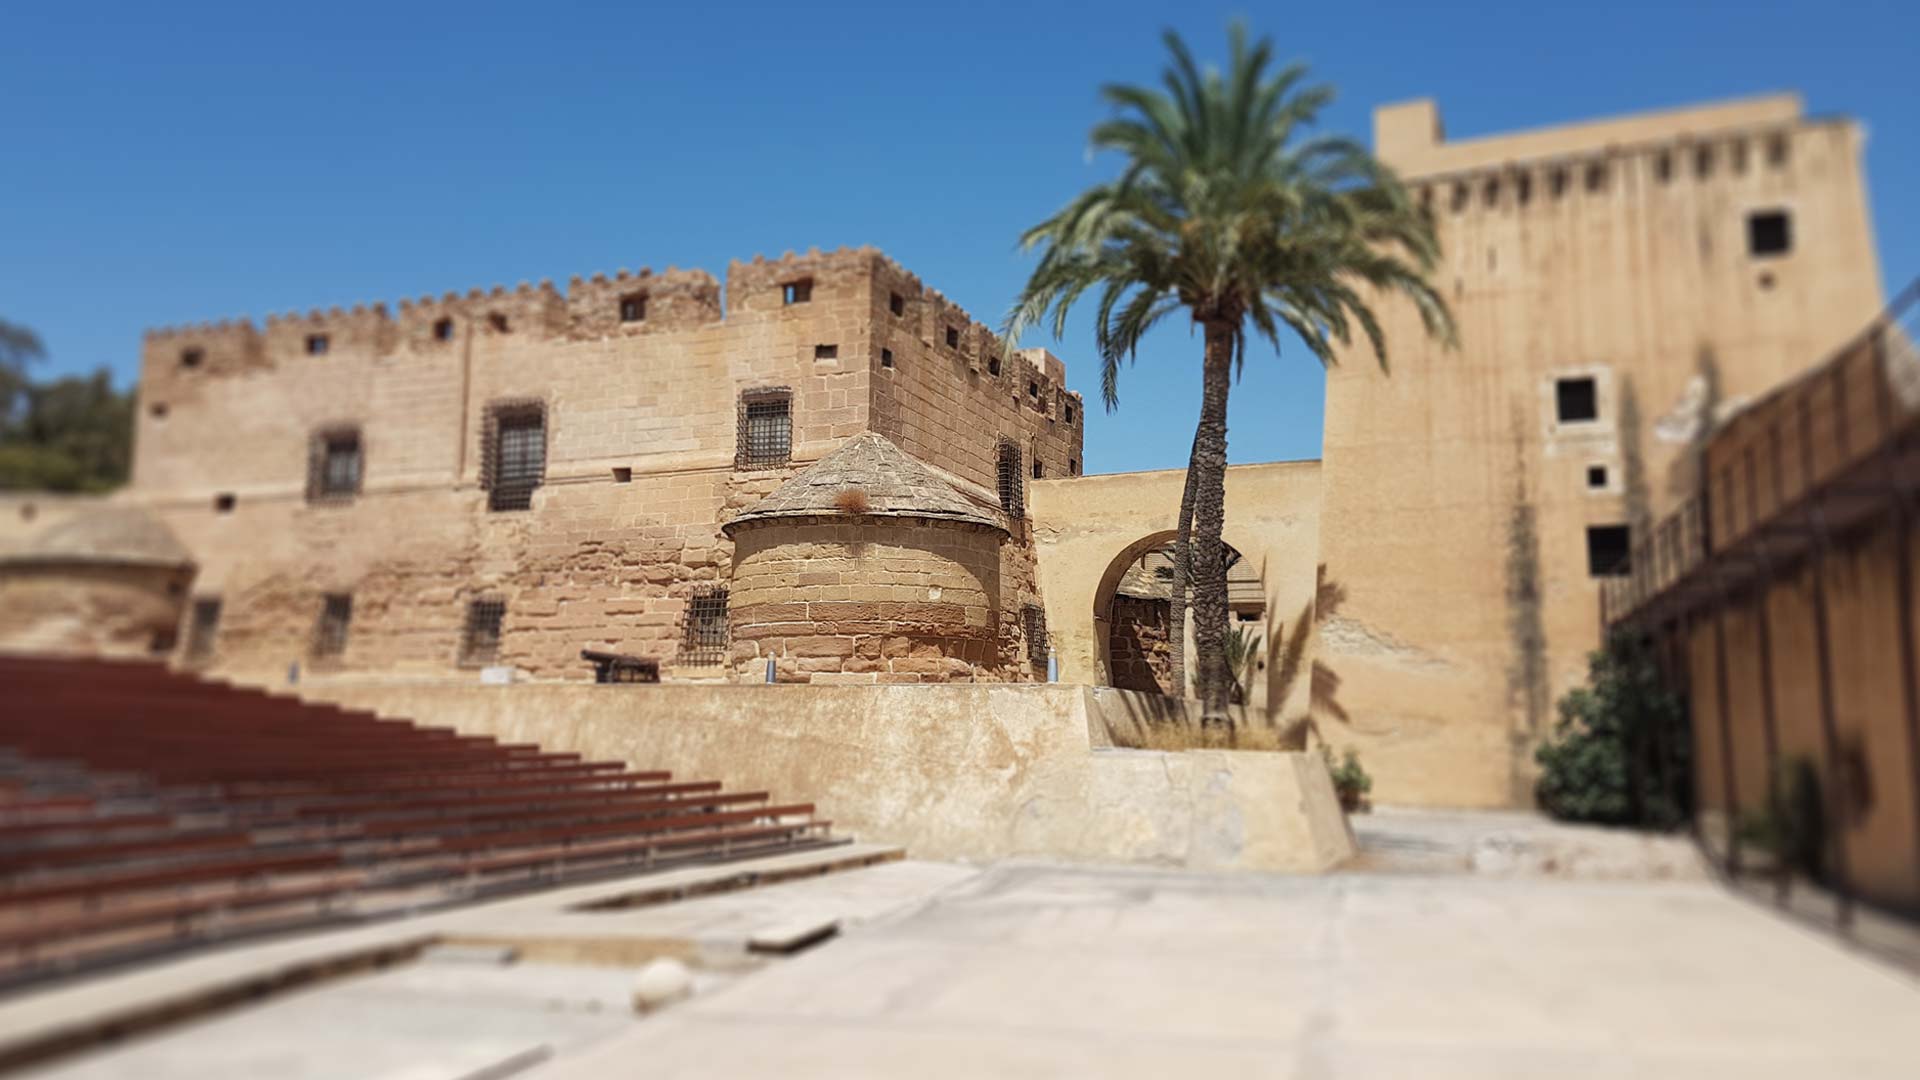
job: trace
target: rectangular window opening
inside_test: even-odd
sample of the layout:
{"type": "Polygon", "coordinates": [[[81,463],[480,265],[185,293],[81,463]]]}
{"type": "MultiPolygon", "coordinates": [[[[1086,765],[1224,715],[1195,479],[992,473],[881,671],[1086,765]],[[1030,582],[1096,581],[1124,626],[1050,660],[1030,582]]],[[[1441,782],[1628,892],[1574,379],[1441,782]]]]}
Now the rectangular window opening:
{"type": "Polygon", "coordinates": [[[957,328],[949,327],[945,331],[945,343],[950,348],[957,348],[959,344],[959,332],[957,328]]]}
{"type": "Polygon", "coordinates": [[[679,658],[684,664],[715,665],[725,663],[728,644],[728,587],[719,585],[697,586],[688,601],[682,630],[679,658]]]}
{"type": "Polygon", "coordinates": [[[1607,182],[1607,167],[1605,163],[1597,162],[1588,165],[1585,172],[1585,188],[1588,193],[1600,193],[1605,190],[1607,182]]]}
{"type": "Polygon", "coordinates": [[[217,493],[214,499],[214,509],[217,514],[228,514],[233,512],[237,504],[237,496],[230,492],[217,493]]]}
{"type": "Polygon", "coordinates": [[[546,446],[545,405],[537,402],[498,404],[490,410],[483,437],[486,441],[482,455],[482,483],[488,492],[488,510],[496,512],[530,509],[534,490],[543,484],[546,446]]]}
{"type": "Polygon", "coordinates": [[[791,392],[784,390],[766,390],[744,393],[741,399],[735,466],[745,468],[785,465],[791,459],[792,443],[791,392]]]}
{"type": "Polygon", "coordinates": [[[1046,666],[1048,657],[1049,643],[1044,610],[1037,605],[1023,605],[1023,620],[1029,662],[1037,668],[1046,666]]]}
{"type": "Polygon", "coordinates": [[[632,482],[632,471],[631,467],[614,467],[612,470],[612,478],[615,483],[624,484],[632,482]]]}
{"type": "Polygon", "coordinates": [[[440,318],[433,323],[432,334],[435,341],[444,342],[452,340],[454,333],[454,321],[450,318],[440,318]]]}
{"type": "Polygon", "coordinates": [[[359,431],[351,427],[318,432],[313,438],[308,494],[309,500],[347,498],[357,494],[361,490],[363,458],[359,431]]]}
{"type": "Polygon", "coordinates": [[[1787,254],[1791,249],[1791,227],[1789,213],[1784,210],[1770,210],[1748,214],[1748,235],[1750,256],[1765,257],[1787,254]]]}
{"type": "Polygon", "coordinates": [[[896,316],[900,316],[904,314],[904,297],[898,293],[891,293],[889,299],[889,309],[892,315],[896,316]]]}
{"type": "Polygon", "coordinates": [[[1604,465],[1594,465],[1587,468],[1587,484],[1590,489],[1604,489],[1608,483],[1608,468],[1604,465]]]}
{"type": "Polygon", "coordinates": [[[316,658],[337,657],[344,653],[352,611],[352,594],[339,593],[325,595],[315,628],[312,653],[316,658]]]}
{"type": "Polygon", "coordinates": [[[1624,576],[1630,573],[1630,551],[1629,528],[1625,525],[1604,525],[1587,527],[1587,548],[1589,572],[1591,577],[1624,576]]]}
{"type": "Polygon", "coordinates": [[[884,368],[894,368],[894,355],[891,349],[887,349],[883,348],[881,352],[881,366],[884,368]]]}
{"type": "Polygon", "coordinates": [[[1596,381],[1591,377],[1556,379],[1555,384],[1556,417],[1559,422],[1565,423],[1593,421],[1598,419],[1596,381]]]}
{"type": "Polygon", "coordinates": [[[624,323],[631,323],[644,321],[646,317],[647,299],[644,293],[634,293],[621,298],[619,304],[619,313],[620,321],[624,323]]]}
{"type": "Polygon", "coordinates": [[[180,366],[187,368],[197,368],[203,363],[205,356],[204,350],[200,348],[186,348],[180,354],[180,366]]]}
{"type": "Polygon", "coordinates": [[[814,357],[816,361],[837,359],[838,353],[837,344],[817,344],[814,348],[814,357]]]}
{"type": "Polygon", "coordinates": [[[323,333],[309,334],[305,342],[306,352],[310,355],[324,355],[329,351],[330,345],[329,335],[323,333]]]}
{"type": "Polygon", "coordinates": [[[788,305],[807,303],[811,301],[813,282],[809,277],[782,284],[783,304],[788,305]]]}
{"type": "Polygon", "coordinates": [[[479,667],[491,664],[498,656],[506,605],[504,600],[495,598],[481,598],[469,602],[462,638],[459,661],[462,666],[479,667]]]}
{"type": "Polygon", "coordinates": [[[1010,441],[1004,440],[999,444],[996,469],[998,493],[1003,510],[1011,517],[1017,519],[1024,516],[1024,497],[1022,487],[1021,453],[1018,447],[1010,441]]]}
{"type": "Polygon", "coordinates": [[[197,661],[207,659],[213,654],[222,611],[222,600],[218,597],[200,597],[193,601],[190,611],[186,655],[187,659],[197,661]]]}

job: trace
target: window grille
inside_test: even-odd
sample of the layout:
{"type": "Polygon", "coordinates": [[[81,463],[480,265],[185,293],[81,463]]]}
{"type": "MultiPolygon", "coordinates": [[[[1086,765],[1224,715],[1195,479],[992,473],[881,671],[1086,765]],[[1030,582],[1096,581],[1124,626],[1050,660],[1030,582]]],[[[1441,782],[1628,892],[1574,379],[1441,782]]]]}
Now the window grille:
{"type": "Polygon", "coordinates": [[[489,493],[489,509],[494,512],[530,509],[533,491],[543,483],[546,448],[545,405],[540,402],[499,403],[491,408],[482,435],[482,485],[489,493]]]}
{"type": "Polygon", "coordinates": [[[792,457],[791,392],[782,388],[751,391],[742,394],[739,411],[736,458],[736,467],[745,468],[785,465],[792,457]]]}
{"type": "Polygon", "coordinates": [[[468,608],[459,659],[462,666],[486,666],[497,658],[506,604],[504,600],[489,598],[472,600],[468,608]]]}
{"type": "Polygon", "coordinates": [[[350,594],[327,594],[323,599],[322,607],[315,627],[312,652],[315,657],[337,657],[344,653],[352,610],[352,598],[350,594]]]}
{"type": "Polygon", "coordinates": [[[1040,606],[1030,604],[1023,607],[1023,617],[1029,661],[1036,666],[1045,666],[1048,658],[1048,638],[1044,611],[1040,606]]]}
{"type": "Polygon", "coordinates": [[[1019,518],[1024,517],[1024,505],[1022,478],[1021,455],[1017,446],[1009,440],[1001,440],[998,450],[997,473],[998,493],[1002,508],[1010,517],[1019,518]]]}
{"type": "Polygon", "coordinates": [[[697,587],[689,599],[685,611],[679,659],[684,663],[710,665],[725,663],[728,646],[728,587],[710,585],[697,587]]]}
{"type": "Polygon", "coordinates": [[[222,600],[217,597],[205,597],[194,599],[191,609],[186,655],[189,660],[199,661],[209,658],[213,653],[222,611],[222,600]]]}
{"type": "Polygon", "coordinates": [[[316,432],[310,441],[309,472],[307,494],[309,500],[349,498],[358,493],[361,487],[363,459],[359,429],[351,427],[339,427],[316,432]]]}
{"type": "Polygon", "coordinates": [[[647,300],[645,294],[632,294],[621,298],[619,305],[619,315],[620,321],[628,323],[645,321],[646,317],[647,300]]]}

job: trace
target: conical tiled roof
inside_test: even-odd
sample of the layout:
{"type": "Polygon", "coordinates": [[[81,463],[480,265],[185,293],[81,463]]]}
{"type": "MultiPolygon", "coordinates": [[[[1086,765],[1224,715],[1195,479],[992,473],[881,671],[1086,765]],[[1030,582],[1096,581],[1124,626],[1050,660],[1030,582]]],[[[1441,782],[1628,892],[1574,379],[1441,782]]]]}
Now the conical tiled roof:
{"type": "Polygon", "coordinates": [[[818,461],[809,466],[723,527],[729,532],[742,525],[774,519],[808,517],[861,516],[959,521],[1004,530],[1005,526],[996,515],[965,497],[949,482],[878,433],[866,432],[851,438],[818,461]],[[857,490],[864,496],[865,508],[850,512],[842,493],[857,490]]]}
{"type": "Polygon", "coordinates": [[[0,562],[80,562],[133,564],[163,566],[186,566],[193,563],[192,556],[167,527],[142,508],[121,505],[83,511],[42,530],[20,548],[0,556],[0,562]]]}

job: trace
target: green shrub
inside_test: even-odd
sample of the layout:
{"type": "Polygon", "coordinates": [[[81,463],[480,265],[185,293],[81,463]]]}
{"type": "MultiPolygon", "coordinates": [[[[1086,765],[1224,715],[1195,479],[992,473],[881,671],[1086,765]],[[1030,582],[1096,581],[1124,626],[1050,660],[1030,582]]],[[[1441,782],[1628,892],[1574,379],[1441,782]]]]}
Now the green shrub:
{"type": "Polygon", "coordinates": [[[1684,703],[1663,685],[1643,640],[1617,634],[1590,657],[1589,685],[1570,691],[1559,703],[1559,717],[1552,737],[1535,751],[1541,770],[1535,795],[1544,811],[1564,820],[1669,829],[1683,825],[1690,815],[1690,743],[1684,703]]]}
{"type": "Polygon", "coordinates": [[[1346,750],[1343,758],[1336,764],[1331,747],[1323,744],[1321,749],[1338,796],[1343,806],[1350,810],[1363,808],[1372,787],[1372,778],[1361,765],[1356,751],[1351,748],[1346,750]]]}

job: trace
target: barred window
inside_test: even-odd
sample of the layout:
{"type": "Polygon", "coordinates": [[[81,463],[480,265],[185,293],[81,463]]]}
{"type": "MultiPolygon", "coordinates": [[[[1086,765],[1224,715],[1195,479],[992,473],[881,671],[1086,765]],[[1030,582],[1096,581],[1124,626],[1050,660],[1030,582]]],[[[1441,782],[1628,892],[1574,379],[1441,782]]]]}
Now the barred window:
{"type": "Polygon", "coordinates": [[[647,299],[645,293],[634,293],[621,298],[619,304],[619,320],[626,323],[645,321],[646,317],[646,309],[647,299]]]}
{"type": "Polygon", "coordinates": [[[191,607],[186,656],[190,660],[205,660],[213,654],[222,610],[222,600],[218,597],[201,597],[194,600],[191,607]]]}
{"type": "Polygon", "coordinates": [[[1003,510],[1013,518],[1024,517],[1021,454],[1017,446],[1009,440],[1001,440],[998,449],[997,473],[998,493],[1003,510]]]}
{"type": "Polygon", "coordinates": [[[785,465],[792,457],[791,391],[781,388],[749,391],[742,393],[740,401],[736,456],[736,467],[745,468],[785,465]]]}
{"type": "Polygon", "coordinates": [[[698,586],[689,599],[685,611],[679,659],[684,663],[713,665],[725,662],[728,643],[728,590],[727,586],[698,586]]]}
{"type": "Polygon", "coordinates": [[[317,432],[311,437],[308,500],[349,498],[358,493],[361,487],[363,458],[360,434],[358,428],[342,426],[317,432]]]}
{"type": "Polygon", "coordinates": [[[1048,638],[1044,610],[1037,605],[1028,604],[1023,607],[1023,618],[1029,661],[1036,666],[1045,666],[1048,658],[1048,638]]]}
{"type": "Polygon", "coordinates": [[[316,657],[338,657],[344,652],[352,610],[352,598],[350,594],[326,594],[323,599],[323,603],[315,626],[311,653],[316,657]]]}
{"type": "Polygon", "coordinates": [[[498,654],[506,601],[495,598],[482,598],[469,602],[459,659],[460,665],[471,667],[484,666],[493,662],[498,654]]]}
{"type": "Polygon", "coordinates": [[[545,405],[540,402],[497,403],[490,410],[483,430],[482,465],[482,486],[489,491],[489,509],[494,512],[530,509],[533,491],[543,483],[546,448],[545,405]]]}

